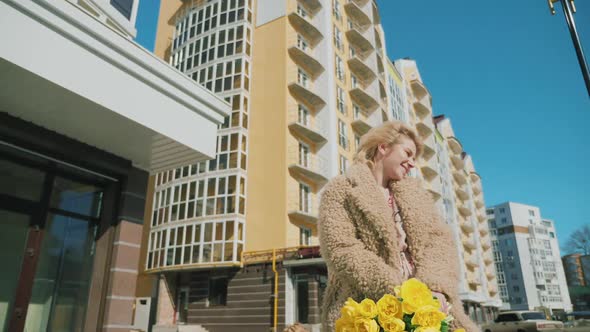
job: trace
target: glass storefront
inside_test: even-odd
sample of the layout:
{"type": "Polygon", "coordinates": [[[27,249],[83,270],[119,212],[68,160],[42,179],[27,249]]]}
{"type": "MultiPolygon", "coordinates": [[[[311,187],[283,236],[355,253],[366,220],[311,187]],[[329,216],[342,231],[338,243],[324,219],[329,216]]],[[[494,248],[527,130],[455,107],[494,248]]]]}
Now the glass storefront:
{"type": "Polygon", "coordinates": [[[83,330],[94,261],[95,241],[101,216],[103,196],[106,180],[76,168],[69,171],[64,165],[3,146],[0,149],[0,259],[3,264],[3,271],[0,275],[0,331],[79,331],[83,330]]]}

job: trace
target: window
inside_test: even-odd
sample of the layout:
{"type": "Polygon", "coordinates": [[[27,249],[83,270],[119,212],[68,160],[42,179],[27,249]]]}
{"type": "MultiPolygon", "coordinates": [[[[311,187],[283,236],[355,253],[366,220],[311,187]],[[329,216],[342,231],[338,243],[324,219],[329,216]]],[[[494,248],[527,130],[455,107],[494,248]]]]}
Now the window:
{"type": "Polygon", "coordinates": [[[502,224],[506,224],[507,222],[507,218],[502,218],[501,221],[502,224]]]}
{"type": "Polygon", "coordinates": [[[300,245],[311,245],[311,236],[312,234],[311,229],[305,228],[306,227],[301,227],[300,230],[300,245]]]}
{"type": "Polygon", "coordinates": [[[333,0],[333,16],[335,17],[337,21],[341,21],[342,18],[341,13],[340,5],[339,0],[333,0]]]}
{"type": "Polygon", "coordinates": [[[513,291],[518,293],[519,291],[520,293],[520,287],[518,286],[513,286],[513,291]]]}
{"type": "Polygon", "coordinates": [[[496,320],[496,322],[506,322],[517,321],[519,320],[517,315],[515,314],[500,314],[496,320]]]}
{"type": "Polygon", "coordinates": [[[311,193],[310,187],[304,184],[300,183],[299,208],[299,210],[303,212],[310,213],[311,211],[311,193]]]}
{"type": "Polygon", "coordinates": [[[110,0],[110,4],[126,18],[131,20],[131,13],[133,6],[133,0],[110,0]]]}
{"type": "Polygon", "coordinates": [[[347,149],[348,147],[347,131],[346,124],[340,120],[338,120],[338,128],[339,140],[339,144],[343,149],[347,149]]]}
{"type": "Polygon", "coordinates": [[[351,74],[351,89],[357,88],[359,83],[358,79],[356,78],[357,77],[351,74]]]}
{"type": "Polygon", "coordinates": [[[297,12],[300,16],[305,18],[309,16],[306,10],[299,4],[297,6],[297,12]]]}
{"type": "Polygon", "coordinates": [[[341,155],[339,157],[339,170],[340,174],[344,174],[346,171],[348,167],[348,159],[345,157],[341,155]]]}
{"type": "Polygon", "coordinates": [[[208,300],[210,306],[225,306],[227,302],[228,279],[224,277],[214,278],[210,279],[209,284],[209,295],[208,300]]]}
{"type": "Polygon", "coordinates": [[[504,214],[505,212],[505,208],[500,208],[499,211],[500,213],[504,214]]]}
{"type": "Polygon", "coordinates": [[[487,209],[486,212],[487,215],[492,215],[494,214],[494,210],[492,209],[487,209]]]}
{"type": "Polygon", "coordinates": [[[353,116],[355,120],[360,119],[361,115],[361,110],[359,106],[355,104],[353,104],[353,116]]]}
{"type": "Polygon", "coordinates": [[[355,135],[354,139],[355,143],[355,147],[357,148],[357,151],[360,145],[360,138],[361,140],[360,136],[356,135],[355,135]]]}
{"type": "Polygon", "coordinates": [[[529,216],[535,216],[534,210],[529,210],[528,213],[529,211],[529,216]]]}
{"type": "Polygon", "coordinates": [[[344,66],[342,61],[340,57],[336,55],[335,57],[336,73],[337,80],[344,81],[344,66]]]}
{"type": "Polygon", "coordinates": [[[338,50],[342,50],[343,49],[342,38],[342,34],[340,30],[334,25],[334,44],[338,50]]]}
{"type": "Polygon", "coordinates": [[[298,106],[298,123],[302,125],[307,126],[309,125],[309,111],[304,105],[300,104],[298,106]]]}
{"type": "Polygon", "coordinates": [[[310,157],[310,147],[305,144],[301,142],[299,144],[299,165],[305,167],[309,168],[311,166],[310,157]]]}
{"type": "Polygon", "coordinates": [[[306,88],[308,88],[309,84],[309,75],[304,71],[300,68],[298,70],[298,75],[297,80],[299,84],[306,88]]]}
{"type": "Polygon", "coordinates": [[[303,36],[299,35],[297,37],[297,47],[302,50],[307,52],[309,47],[309,43],[308,42],[303,36]]]}
{"type": "Polygon", "coordinates": [[[340,113],[342,114],[346,114],[345,104],[344,95],[344,90],[337,86],[336,88],[337,96],[337,107],[340,113]]]}

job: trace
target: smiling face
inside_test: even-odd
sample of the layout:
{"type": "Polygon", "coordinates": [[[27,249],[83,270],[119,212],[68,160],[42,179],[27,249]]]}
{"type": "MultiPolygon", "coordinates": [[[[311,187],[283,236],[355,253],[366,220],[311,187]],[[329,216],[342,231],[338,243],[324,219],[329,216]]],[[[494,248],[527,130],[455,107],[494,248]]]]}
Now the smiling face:
{"type": "Polygon", "coordinates": [[[383,165],[383,180],[388,181],[398,181],[403,179],[415,165],[416,147],[415,143],[409,138],[404,136],[399,139],[398,143],[391,146],[384,144],[379,145],[378,151],[383,157],[382,161],[383,165]]]}

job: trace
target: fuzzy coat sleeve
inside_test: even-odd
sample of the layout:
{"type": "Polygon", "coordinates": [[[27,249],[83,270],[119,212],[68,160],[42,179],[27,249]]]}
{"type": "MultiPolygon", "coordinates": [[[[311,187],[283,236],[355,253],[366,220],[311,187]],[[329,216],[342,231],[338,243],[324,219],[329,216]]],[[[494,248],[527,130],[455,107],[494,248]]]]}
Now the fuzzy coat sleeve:
{"type": "Polygon", "coordinates": [[[352,220],[346,207],[346,203],[351,185],[345,177],[339,176],[331,181],[323,192],[320,206],[319,219],[319,235],[321,252],[329,268],[329,273],[334,273],[336,278],[344,281],[358,290],[363,296],[377,298],[386,293],[393,293],[395,286],[401,284],[402,280],[401,274],[390,266],[374,252],[367,249],[363,243],[356,236],[356,226],[352,220]]]}

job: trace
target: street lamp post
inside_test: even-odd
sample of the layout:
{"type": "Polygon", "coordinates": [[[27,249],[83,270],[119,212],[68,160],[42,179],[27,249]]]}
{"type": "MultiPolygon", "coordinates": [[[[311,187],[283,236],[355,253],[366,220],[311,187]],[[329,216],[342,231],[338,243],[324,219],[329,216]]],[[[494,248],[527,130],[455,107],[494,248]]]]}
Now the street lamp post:
{"type": "Polygon", "coordinates": [[[552,16],[555,14],[555,11],[553,3],[560,1],[562,4],[564,14],[570,33],[577,55],[584,79],[589,97],[590,95],[590,75],[587,63],[586,62],[584,54],[579,38],[576,27],[575,22],[573,15],[576,11],[574,3],[574,0],[548,0],[549,5],[552,16]]]}

